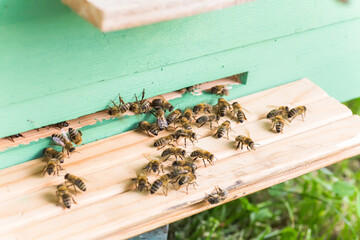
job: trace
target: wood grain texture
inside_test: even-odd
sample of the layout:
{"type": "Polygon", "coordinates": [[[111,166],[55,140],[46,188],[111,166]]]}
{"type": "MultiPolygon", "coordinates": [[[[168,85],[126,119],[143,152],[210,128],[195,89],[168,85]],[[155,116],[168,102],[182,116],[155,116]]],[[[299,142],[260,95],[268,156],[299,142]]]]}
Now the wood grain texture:
{"type": "Polygon", "coordinates": [[[63,3],[67,5],[84,18],[98,27],[101,31],[106,32],[141,26],[169,20],[191,16],[232,6],[252,1],[253,0],[181,0],[153,0],[155,1],[137,0],[133,1],[105,0],[101,1],[97,0],[89,0],[85,1],[79,0],[62,0],[63,3]]]}
{"type": "Polygon", "coordinates": [[[360,2],[354,1],[349,4],[343,4],[333,1],[296,0],[291,4],[284,0],[258,1],[200,15],[112,33],[103,34],[79,17],[58,1],[40,0],[35,4],[22,0],[1,0],[0,5],[1,17],[0,25],[5,34],[0,34],[0,52],[7,58],[0,58],[1,77],[0,82],[3,90],[0,95],[0,119],[6,119],[0,127],[0,137],[30,130],[35,127],[26,120],[31,119],[43,126],[96,112],[104,108],[108,102],[109,97],[115,96],[119,92],[132,93],[139,90],[139,86],[148,88],[149,97],[176,90],[186,86],[219,78],[250,70],[251,85],[244,95],[308,76],[338,99],[344,100],[358,96],[356,88],[346,89],[346,85],[353,84],[353,76],[358,74],[359,32],[351,30],[359,28],[359,24],[356,20],[359,16],[360,2]],[[342,86],[338,86],[338,79],[342,79],[342,86]],[[326,30],[319,29],[334,24],[326,30]],[[27,89],[19,94],[19,89],[27,89]]]}
{"type": "MultiPolygon", "coordinates": [[[[198,190],[190,190],[188,195],[181,188],[178,192],[171,188],[167,197],[159,193],[150,196],[133,191],[129,179],[148,163],[142,154],[149,153],[155,157],[162,153],[151,146],[155,138],[131,131],[79,147],[80,154],[74,154],[63,164],[67,171],[87,179],[87,192],[75,196],[78,203],[68,211],[54,205],[54,197],[55,186],[63,181],[63,177],[41,177],[38,172],[44,164],[36,160],[0,171],[0,202],[3,210],[0,219],[0,233],[3,238],[25,239],[29,237],[39,239],[124,239],[166,224],[207,209],[212,208],[204,200],[205,193],[211,192],[216,184],[230,191],[229,201],[328,165],[347,157],[358,154],[360,150],[360,118],[352,115],[350,110],[326,94],[308,80],[303,80],[239,99],[240,103],[251,111],[248,122],[244,124],[233,124],[233,130],[230,134],[230,141],[226,139],[213,139],[213,133],[206,126],[196,130],[201,137],[196,146],[211,150],[217,158],[216,165],[205,167],[198,161],[198,190]],[[309,108],[305,121],[295,120],[284,129],[284,134],[276,134],[269,131],[269,121],[261,118],[269,110],[264,105],[264,98],[273,96],[271,104],[285,104],[289,101],[297,101],[309,108]],[[256,151],[234,151],[234,136],[244,134],[245,128],[249,131],[253,140],[259,144],[256,151]],[[295,96],[289,88],[293,88],[293,92],[301,92],[295,96]]],[[[156,175],[151,175],[149,180],[154,181],[156,175]]],[[[190,145],[187,149],[188,153],[194,147],[190,145]]]]}

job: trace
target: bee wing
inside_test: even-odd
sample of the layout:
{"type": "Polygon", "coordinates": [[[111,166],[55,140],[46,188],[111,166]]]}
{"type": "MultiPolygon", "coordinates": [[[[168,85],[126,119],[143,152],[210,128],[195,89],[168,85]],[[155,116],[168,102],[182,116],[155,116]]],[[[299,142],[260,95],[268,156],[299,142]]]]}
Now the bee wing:
{"type": "Polygon", "coordinates": [[[61,129],[63,137],[68,141],[70,142],[70,140],[66,132],[62,129],[61,129]]]}
{"type": "Polygon", "coordinates": [[[146,153],[142,154],[147,160],[151,162],[152,160],[150,153],[146,153]]]}
{"type": "Polygon", "coordinates": [[[52,137],[52,140],[59,145],[63,147],[65,147],[65,144],[64,143],[60,138],[56,137],[52,137]]]}
{"type": "Polygon", "coordinates": [[[247,137],[251,138],[250,135],[250,133],[247,128],[245,128],[245,132],[247,136],[247,137]]]}

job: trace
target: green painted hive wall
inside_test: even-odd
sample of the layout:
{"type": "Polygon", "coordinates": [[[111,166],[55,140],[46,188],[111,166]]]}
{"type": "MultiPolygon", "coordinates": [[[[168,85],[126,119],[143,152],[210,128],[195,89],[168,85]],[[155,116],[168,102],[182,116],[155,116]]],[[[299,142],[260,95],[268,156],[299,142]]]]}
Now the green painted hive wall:
{"type": "MultiPolygon", "coordinates": [[[[56,0],[39,0],[35,2],[24,0],[0,0],[0,137],[6,136],[36,128],[29,119],[42,126],[92,113],[105,108],[111,99],[119,93],[130,101],[134,92],[140,92],[144,86],[148,97],[176,90],[188,86],[244,72],[249,72],[246,86],[237,87],[229,98],[235,98],[302,78],[306,76],[341,101],[359,96],[360,82],[359,58],[360,54],[360,1],[355,1],[345,4],[335,0],[260,0],[230,8],[182,19],[159,23],[147,26],[104,34],[56,0]]],[[[6,167],[38,157],[42,149],[49,141],[45,139],[32,144],[9,149],[0,154],[0,168],[6,167]]],[[[130,118],[122,121],[109,121],[85,129],[88,143],[132,128],[138,119],[130,118]]]]}

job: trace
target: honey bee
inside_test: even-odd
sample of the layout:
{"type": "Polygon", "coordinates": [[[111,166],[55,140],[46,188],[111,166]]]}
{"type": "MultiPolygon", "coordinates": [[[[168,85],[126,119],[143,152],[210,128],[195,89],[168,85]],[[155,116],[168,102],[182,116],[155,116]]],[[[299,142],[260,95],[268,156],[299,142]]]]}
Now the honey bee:
{"type": "Polygon", "coordinates": [[[272,128],[269,130],[272,130],[275,126],[276,133],[283,133],[283,129],[285,124],[285,121],[282,116],[279,115],[272,118],[272,128]]]}
{"type": "Polygon", "coordinates": [[[73,128],[69,128],[68,131],[68,133],[70,141],[77,145],[78,145],[82,143],[82,134],[81,130],[77,130],[73,128]]]}
{"type": "Polygon", "coordinates": [[[172,167],[175,169],[177,167],[189,167],[190,171],[190,172],[195,173],[195,172],[197,168],[197,166],[192,162],[194,161],[179,160],[177,160],[172,163],[172,167]]]}
{"type": "Polygon", "coordinates": [[[170,135],[163,137],[159,138],[154,142],[154,146],[159,148],[160,149],[166,146],[166,145],[170,145],[174,147],[175,147],[172,143],[172,142],[177,141],[178,137],[179,138],[178,136],[174,134],[170,134],[170,135]]]}
{"type": "Polygon", "coordinates": [[[307,109],[305,106],[299,106],[297,107],[296,107],[292,109],[288,112],[288,117],[289,119],[292,118],[290,121],[290,122],[295,118],[300,115],[302,116],[302,120],[304,121],[304,119],[307,109]]]}
{"type": "Polygon", "coordinates": [[[167,101],[163,98],[157,98],[159,99],[154,99],[151,104],[151,106],[157,110],[158,109],[163,109],[164,111],[168,110],[169,112],[173,111],[174,107],[167,101]]]}
{"type": "Polygon", "coordinates": [[[287,106],[281,106],[275,109],[272,109],[267,115],[266,117],[270,119],[276,116],[281,115],[283,117],[287,117],[289,112],[289,107],[287,106]]]}
{"type": "Polygon", "coordinates": [[[183,115],[183,117],[184,117],[191,123],[192,120],[195,119],[194,116],[194,114],[192,110],[190,109],[186,109],[183,115]]]}
{"type": "Polygon", "coordinates": [[[49,160],[53,158],[57,160],[58,162],[63,163],[64,161],[64,156],[63,152],[59,152],[55,150],[54,149],[49,147],[50,148],[46,148],[44,151],[43,158],[44,156],[44,161],[48,162],[49,160]]]}
{"type": "Polygon", "coordinates": [[[157,109],[155,112],[154,116],[157,118],[156,122],[159,129],[160,130],[167,129],[168,125],[168,123],[165,117],[164,112],[162,109],[157,109]]]}
{"type": "Polygon", "coordinates": [[[206,160],[212,165],[213,165],[215,160],[215,156],[211,153],[207,151],[200,149],[196,149],[198,150],[194,150],[191,154],[190,157],[194,157],[193,161],[195,161],[199,158],[201,158],[203,161],[205,167],[206,167],[206,163],[205,160],[206,160]]]}
{"type": "Polygon", "coordinates": [[[218,114],[222,117],[224,117],[229,110],[231,109],[231,105],[223,98],[219,98],[218,101],[217,105],[216,106],[218,114]]]}
{"type": "Polygon", "coordinates": [[[112,100],[110,101],[114,104],[113,105],[112,107],[108,106],[108,114],[112,116],[117,116],[121,114],[123,114],[129,110],[130,110],[131,104],[129,103],[125,103],[119,94],[119,105],[118,105],[112,100]]]}
{"type": "Polygon", "coordinates": [[[214,120],[217,124],[220,118],[220,116],[215,114],[211,114],[209,115],[204,115],[200,117],[196,120],[196,123],[201,123],[201,124],[199,128],[206,124],[208,121],[210,124],[210,129],[212,129],[212,123],[214,120]]]}
{"type": "Polygon", "coordinates": [[[219,95],[223,96],[224,95],[228,96],[229,94],[229,90],[225,87],[227,86],[221,85],[217,85],[215,86],[210,89],[210,93],[213,94],[219,95]]]}
{"type": "Polygon", "coordinates": [[[241,105],[237,102],[233,102],[232,107],[233,108],[232,112],[233,116],[236,116],[237,120],[241,123],[242,123],[246,120],[247,120],[246,116],[243,110],[242,109],[241,105]]]}
{"type": "Polygon", "coordinates": [[[62,184],[57,186],[57,190],[56,192],[58,205],[60,201],[61,198],[65,207],[69,209],[71,206],[71,202],[75,203],[73,204],[77,204],[77,203],[68,190],[68,187],[64,184],[62,184]]]}
{"type": "Polygon", "coordinates": [[[134,112],[136,114],[140,114],[149,112],[151,109],[151,105],[149,101],[145,99],[144,100],[145,93],[145,89],[143,89],[142,95],[142,99],[139,101],[135,93],[135,97],[136,101],[130,104],[130,110],[134,112]]]}
{"type": "Polygon", "coordinates": [[[214,191],[210,194],[209,195],[205,194],[206,198],[207,201],[211,204],[217,204],[226,199],[228,195],[228,191],[224,190],[223,191],[220,187],[216,186],[214,191]]]}
{"type": "Polygon", "coordinates": [[[240,135],[236,137],[235,140],[237,143],[236,150],[239,149],[240,146],[242,151],[243,149],[244,144],[250,152],[250,150],[255,150],[255,144],[251,138],[243,135],[240,135]]]}
{"type": "Polygon", "coordinates": [[[54,124],[54,126],[60,129],[64,128],[69,126],[69,123],[65,121],[64,121],[62,122],[61,122],[54,124]]]}
{"type": "Polygon", "coordinates": [[[174,122],[176,122],[177,119],[181,116],[182,112],[180,109],[177,109],[175,110],[168,115],[166,119],[168,124],[170,124],[174,122]]]}
{"type": "Polygon", "coordinates": [[[158,135],[158,128],[156,123],[152,124],[151,124],[146,121],[140,121],[138,125],[138,129],[143,130],[141,131],[146,131],[149,136],[151,136],[150,133],[156,136],[158,135]]]}
{"type": "Polygon", "coordinates": [[[161,161],[157,159],[151,159],[149,155],[144,155],[147,160],[148,158],[149,162],[144,168],[145,169],[149,172],[153,171],[154,173],[159,174],[160,174],[160,168],[162,172],[164,172],[163,167],[163,165],[161,161]]]}
{"type": "Polygon", "coordinates": [[[181,148],[171,147],[172,148],[168,148],[163,151],[161,155],[162,157],[166,157],[167,158],[163,161],[167,161],[171,156],[175,156],[176,160],[177,160],[178,155],[182,160],[185,156],[186,152],[185,150],[181,148]]]}
{"type": "Polygon", "coordinates": [[[188,130],[192,130],[192,128],[189,120],[185,117],[180,117],[178,120],[180,123],[183,129],[188,130]]]}
{"type": "Polygon", "coordinates": [[[65,184],[70,184],[66,186],[68,187],[73,185],[74,189],[76,195],[76,187],[80,189],[82,191],[86,191],[86,186],[83,179],[80,178],[74,175],[67,173],[64,177],[66,181],[65,180],[65,184]]]}
{"type": "Polygon", "coordinates": [[[194,141],[197,141],[197,138],[196,133],[190,130],[188,130],[180,129],[175,132],[175,137],[176,135],[177,139],[181,137],[184,137],[185,146],[186,148],[186,139],[189,139],[192,143],[194,146],[194,141]]]}
{"type": "Polygon", "coordinates": [[[187,195],[188,193],[188,189],[189,185],[192,185],[194,189],[196,189],[195,185],[199,185],[195,182],[196,178],[196,175],[194,173],[190,172],[180,175],[174,182],[171,183],[178,183],[178,187],[177,190],[180,189],[181,186],[185,184],[187,184],[186,189],[187,195]]]}
{"type": "Polygon", "coordinates": [[[9,140],[13,142],[15,142],[14,139],[15,138],[19,138],[20,137],[25,138],[22,134],[18,133],[20,134],[17,134],[5,137],[5,139],[9,140]]]}
{"type": "Polygon", "coordinates": [[[185,90],[187,92],[194,92],[195,88],[196,89],[201,85],[199,84],[195,85],[189,87],[186,87],[185,90]]]}
{"type": "Polygon", "coordinates": [[[230,122],[231,121],[227,120],[225,121],[219,126],[217,131],[214,136],[218,138],[224,137],[225,133],[227,133],[227,139],[229,139],[228,133],[231,128],[230,122]]]}
{"type": "Polygon", "coordinates": [[[168,184],[171,179],[171,175],[169,174],[164,174],[152,184],[150,189],[150,193],[153,194],[157,192],[162,185],[163,189],[163,192],[165,196],[167,196],[168,188],[168,184]]]}
{"type": "Polygon", "coordinates": [[[71,152],[75,151],[75,147],[73,145],[70,141],[65,132],[62,133],[64,134],[54,134],[52,135],[52,139],[54,142],[62,147],[62,151],[66,150],[68,155],[68,157],[71,152]]]}
{"type": "Polygon", "coordinates": [[[200,113],[201,112],[207,113],[211,113],[213,109],[213,106],[209,104],[201,103],[196,105],[193,108],[193,113],[196,114],[200,113]]]}
{"type": "Polygon", "coordinates": [[[151,186],[151,184],[149,182],[147,177],[143,174],[139,174],[136,178],[133,178],[130,180],[135,181],[136,190],[137,188],[140,192],[145,191],[149,191],[149,189],[151,186]]]}
{"type": "Polygon", "coordinates": [[[46,166],[42,169],[42,174],[45,175],[45,173],[48,173],[48,175],[56,175],[54,174],[60,175],[57,173],[61,170],[64,170],[61,166],[58,160],[54,159],[49,159],[45,160],[44,158],[44,161],[48,161],[47,162],[46,166]]]}

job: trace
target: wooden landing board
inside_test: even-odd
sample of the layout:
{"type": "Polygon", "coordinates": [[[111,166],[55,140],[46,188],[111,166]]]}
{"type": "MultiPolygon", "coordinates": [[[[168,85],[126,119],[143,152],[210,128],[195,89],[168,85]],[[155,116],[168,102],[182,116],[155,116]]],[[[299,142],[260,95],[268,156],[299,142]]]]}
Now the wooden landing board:
{"type": "Polygon", "coordinates": [[[105,32],[135,27],[154,23],[169,20],[185,17],[220,9],[240,4],[252,1],[250,0],[155,0],[151,1],[143,0],[135,0],[131,1],[121,0],[88,0],[84,1],[80,0],[62,0],[62,2],[70,7],[74,11],[105,32]]]}
{"type": "MultiPolygon", "coordinates": [[[[200,136],[196,146],[209,150],[216,156],[217,160],[213,166],[204,167],[201,162],[197,162],[198,168],[197,190],[190,189],[188,196],[183,188],[176,192],[171,186],[167,198],[159,192],[153,195],[140,193],[132,190],[133,186],[130,181],[148,162],[142,155],[148,153],[155,157],[162,153],[152,146],[155,138],[136,132],[131,131],[79,147],[79,154],[74,154],[63,164],[67,172],[83,177],[87,180],[87,192],[75,196],[78,203],[68,210],[55,206],[55,197],[56,185],[63,182],[63,177],[42,176],[38,173],[44,164],[38,159],[0,171],[0,202],[1,206],[0,225],[0,235],[5,239],[124,239],[175,221],[208,209],[212,207],[204,201],[205,193],[210,193],[216,184],[229,191],[228,201],[241,197],[360,153],[360,118],[352,115],[351,111],[308,80],[304,79],[299,81],[237,99],[249,112],[246,124],[232,124],[233,130],[230,134],[230,140],[212,138],[213,133],[207,125],[199,129],[194,128],[200,136]],[[267,104],[281,105],[290,103],[296,105],[305,104],[309,110],[304,121],[294,120],[289,126],[285,126],[283,135],[268,131],[270,122],[262,117],[269,111],[267,104]],[[253,140],[259,144],[256,151],[234,151],[234,136],[245,133],[245,128],[249,131],[253,140]]],[[[148,177],[152,183],[155,179],[156,175],[152,174],[148,177]]],[[[193,147],[190,143],[186,151],[190,153],[193,147]]]]}

